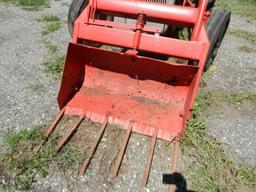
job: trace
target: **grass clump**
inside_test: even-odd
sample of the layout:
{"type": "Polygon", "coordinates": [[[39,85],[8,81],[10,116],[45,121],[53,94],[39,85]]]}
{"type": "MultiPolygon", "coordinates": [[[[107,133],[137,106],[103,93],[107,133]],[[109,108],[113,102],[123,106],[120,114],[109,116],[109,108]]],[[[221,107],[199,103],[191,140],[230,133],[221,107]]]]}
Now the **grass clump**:
{"type": "Polygon", "coordinates": [[[241,38],[245,39],[250,42],[252,43],[256,43],[256,32],[252,32],[246,31],[245,30],[233,27],[231,27],[228,29],[228,33],[231,35],[241,38]]]}
{"type": "Polygon", "coordinates": [[[207,92],[203,94],[202,93],[199,97],[200,102],[196,103],[195,105],[196,105],[194,110],[197,112],[196,110],[200,110],[199,109],[204,111],[206,108],[207,107],[211,105],[217,105],[224,102],[234,104],[240,104],[246,102],[256,102],[256,92],[237,93],[222,91],[210,91],[212,92],[207,92]],[[197,105],[201,105],[199,106],[197,108],[197,105]]]}
{"type": "Polygon", "coordinates": [[[58,47],[55,45],[54,45],[51,43],[45,40],[43,40],[43,42],[45,46],[50,52],[52,54],[56,54],[54,53],[58,52],[58,47]]]}
{"type": "Polygon", "coordinates": [[[48,34],[57,30],[61,27],[61,22],[59,21],[53,21],[51,22],[46,25],[41,33],[43,36],[45,35],[49,35],[48,34]]]}
{"type": "Polygon", "coordinates": [[[49,1],[47,0],[2,0],[3,2],[17,4],[15,5],[21,6],[26,10],[39,10],[40,7],[47,6],[49,5],[49,1]]]}
{"type": "Polygon", "coordinates": [[[32,92],[39,94],[43,93],[45,90],[44,85],[40,83],[34,83],[36,84],[32,84],[28,85],[27,89],[32,92]]]}
{"type": "Polygon", "coordinates": [[[60,20],[57,16],[51,15],[45,15],[40,18],[42,19],[39,19],[39,21],[46,22],[59,21],[60,20]]]}
{"type": "Polygon", "coordinates": [[[255,167],[251,167],[246,165],[237,165],[232,161],[228,158],[226,154],[217,141],[206,134],[205,130],[206,126],[206,122],[200,118],[200,114],[205,110],[207,105],[211,102],[207,100],[207,96],[203,97],[199,97],[196,102],[193,117],[188,122],[184,141],[182,145],[183,150],[190,149],[186,151],[188,151],[196,160],[194,164],[184,170],[184,174],[188,175],[188,182],[190,186],[193,186],[193,190],[204,192],[214,192],[221,191],[225,192],[236,191],[241,186],[245,186],[251,188],[255,188],[256,186],[255,177],[256,179],[256,174],[255,167]]]}
{"type": "Polygon", "coordinates": [[[244,45],[244,46],[239,47],[239,49],[241,52],[250,53],[256,53],[256,48],[249,47],[244,45]]]}
{"type": "Polygon", "coordinates": [[[83,159],[83,154],[77,150],[68,145],[64,146],[60,152],[56,154],[55,145],[57,141],[52,140],[47,142],[46,146],[44,147],[37,153],[33,151],[45,138],[43,132],[41,128],[35,128],[27,131],[27,129],[17,132],[8,133],[5,137],[5,146],[6,150],[5,154],[1,158],[0,163],[5,165],[6,173],[7,171],[6,181],[0,184],[1,188],[6,191],[17,191],[15,190],[24,191],[29,190],[30,186],[39,178],[46,177],[48,174],[50,165],[54,164],[58,166],[63,172],[69,168],[72,168],[73,166],[81,163],[83,159]]]}
{"type": "Polygon", "coordinates": [[[255,13],[256,7],[256,1],[254,0],[217,0],[216,3],[217,7],[220,7],[228,9],[232,11],[232,13],[237,14],[243,17],[245,17],[249,19],[256,19],[256,11],[255,13]]]}
{"type": "Polygon", "coordinates": [[[46,67],[45,72],[48,73],[52,74],[54,78],[58,78],[59,77],[61,72],[62,72],[64,65],[65,56],[64,55],[61,55],[57,56],[51,59],[46,63],[46,67]]]}

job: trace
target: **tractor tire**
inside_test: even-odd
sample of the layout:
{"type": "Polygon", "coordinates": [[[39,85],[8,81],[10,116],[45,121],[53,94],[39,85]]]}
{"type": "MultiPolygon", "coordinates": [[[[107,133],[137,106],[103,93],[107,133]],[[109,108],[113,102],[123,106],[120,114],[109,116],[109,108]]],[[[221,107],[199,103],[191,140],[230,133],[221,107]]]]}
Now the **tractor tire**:
{"type": "Polygon", "coordinates": [[[231,12],[224,9],[220,9],[222,10],[218,10],[215,12],[213,14],[210,18],[206,25],[206,29],[208,33],[208,37],[210,42],[210,46],[207,58],[205,64],[204,71],[208,71],[207,70],[212,64],[214,60],[217,55],[218,50],[221,44],[226,32],[230,22],[231,16],[231,12]]]}
{"type": "Polygon", "coordinates": [[[88,4],[89,2],[89,0],[73,0],[70,6],[68,14],[68,27],[71,37],[73,34],[73,30],[75,21],[78,17],[88,4]]]}

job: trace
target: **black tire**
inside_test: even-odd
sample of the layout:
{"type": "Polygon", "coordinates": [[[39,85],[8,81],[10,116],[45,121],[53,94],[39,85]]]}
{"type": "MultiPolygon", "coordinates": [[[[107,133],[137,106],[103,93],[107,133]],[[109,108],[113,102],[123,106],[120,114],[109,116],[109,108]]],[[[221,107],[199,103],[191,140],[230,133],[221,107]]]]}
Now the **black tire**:
{"type": "Polygon", "coordinates": [[[75,21],[78,17],[88,4],[89,2],[89,0],[73,0],[70,6],[68,14],[68,26],[71,37],[73,33],[73,29],[75,21]]]}
{"type": "Polygon", "coordinates": [[[224,9],[223,9],[215,11],[207,23],[206,28],[210,42],[210,46],[207,59],[205,64],[204,71],[208,71],[207,70],[212,64],[214,60],[217,55],[218,50],[221,44],[227,30],[231,17],[231,12],[224,9]]]}

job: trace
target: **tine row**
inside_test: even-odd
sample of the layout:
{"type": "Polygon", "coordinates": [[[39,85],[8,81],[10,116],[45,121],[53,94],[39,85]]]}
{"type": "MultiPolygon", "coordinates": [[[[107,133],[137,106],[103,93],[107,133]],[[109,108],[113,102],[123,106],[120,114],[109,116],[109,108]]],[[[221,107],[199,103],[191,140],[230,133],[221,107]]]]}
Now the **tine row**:
{"type": "MultiPolygon", "coordinates": [[[[107,114],[106,117],[97,135],[94,143],[89,152],[89,155],[84,160],[81,166],[79,173],[80,176],[84,175],[89,165],[91,160],[95,153],[106,129],[109,119],[107,114]]],[[[132,131],[133,125],[130,121],[126,128],[126,132],[118,155],[116,160],[111,170],[111,176],[116,177],[120,169],[121,165],[127,147],[132,131]]],[[[158,129],[155,128],[149,145],[147,159],[143,177],[142,182],[142,186],[145,187],[147,186],[149,176],[154,154],[156,142],[157,142],[158,129]]],[[[86,116],[82,114],[79,118],[63,137],[56,147],[56,152],[60,151],[67,141],[72,136],[74,132],[79,126],[86,116]]],[[[35,150],[37,153],[47,140],[53,131],[64,114],[66,108],[63,108],[57,115],[54,121],[51,126],[47,129],[45,135],[47,139],[40,144],[35,150]]],[[[177,164],[179,149],[179,141],[174,141],[174,149],[172,163],[172,173],[176,173],[177,164]]],[[[172,184],[169,187],[169,192],[173,192],[175,188],[172,184]]]]}

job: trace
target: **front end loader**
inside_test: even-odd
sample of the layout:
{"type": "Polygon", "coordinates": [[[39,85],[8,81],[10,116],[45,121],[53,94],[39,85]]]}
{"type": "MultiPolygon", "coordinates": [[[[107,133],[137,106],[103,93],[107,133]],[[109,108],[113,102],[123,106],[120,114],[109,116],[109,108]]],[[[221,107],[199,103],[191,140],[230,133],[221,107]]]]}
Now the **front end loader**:
{"type": "MultiPolygon", "coordinates": [[[[157,139],[173,142],[174,146],[172,165],[172,172],[176,172],[179,145],[183,138],[187,120],[190,118],[202,75],[213,62],[230,21],[230,12],[223,10],[212,11],[215,1],[200,0],[196,1],[188,0],[177,1],[171,0],[74,0],[70,6],[68,23],[72,39],[69,43],[58,100],[60,111],[53,123],[46,131],[46,137],[50,137],[51,134],[63,115],[72,116],[79,116],[78,120],[63,137],[56,147],[59,151],[84,119],[88,119],[93,122],[102,124],[88,157],[84,160],[79,173],[84,174],[108,124],[120,125],[126,132],[125,138],[115,162],[111,173],[113,177],[117,176],[131,133],[137,133],[152,137],[148,151],[148,155],[142,184],[146,187],[148,179],[156,142],[157,139]]],[[[170,191],[174,189],[171,185],[170,191]]]]}

